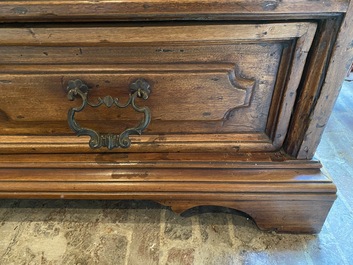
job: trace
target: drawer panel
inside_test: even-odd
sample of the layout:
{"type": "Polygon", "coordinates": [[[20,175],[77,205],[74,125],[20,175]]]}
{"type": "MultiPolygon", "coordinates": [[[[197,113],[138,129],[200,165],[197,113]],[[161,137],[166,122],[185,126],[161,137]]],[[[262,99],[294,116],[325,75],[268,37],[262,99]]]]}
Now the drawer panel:
{"type": "MultiPolygon", "coordinates": [[[[67,132],[67,127],[64,121],[67,119],[67,110],[75,104],[66,99],[68,80],[82,79],[90,88],[89,98],[92,102],[107,95],[117,98],[122,102],[126,102],[129,94],[128,85],[138,78],[144,78],[152,85],[151,97],[145,102],[139,101],[140,105],[148,105],[152,112],[152,118],[155,122],[151,123],[150,130],[160,133],[172,132],[179,133],[188,133],[191,128],[180,128],[177,124],[184,121],[202,123],[207,127],[198,129],[194,128],[194,132],[211,132],[215,133],[220,130],[224,132],[256,131],[264,130],[275,78],[269,75],[260,85],[254,80],[235,77],[235,72],[232,65],[220,64],[206,67],[195,65],[182,65],[169,69],[161,64],[158,68],[146,66],[135,66],[140,70],[132,69],[121,69],[114,67],[112,71],[121,73],[84,73],[40,74],[13,74],[1,75],[2,86],[8,90],[6,97],[1,99],[1,110],[7,120],[15,122],[19,126],[33,122],[47,121],[61,123],[62,127],[61,133],[67,132]],[[220,121],[224,126],[210,127],[207,123],[220,121]],[[253,112],[261,113],[265,119],[260,119],[251,116],[253,112]],[[229,119],[238,120],[233,124],[229,119]],[[168,126],[164,126],[163,122],[169,122],[168,126]],[[25,101],[23,97],[28,93],[25,101]],[[175,121],[175,126],[170,124],[175,121]],[[250,101],[255,103],[250,105],[250,101]]],[[[97,109],[88,109],[79,114],[82,121],[104,122],[108,120],[117,123],[121,121],[135,121],[141,119],[137,112],[103,108],[97,109]]],[[[45,130],[37,133],[47,133],[45,130]]],[[[13,133],[17,133],[15,127],[13,133]]]]}
{"type": "MultiPolygon", "coordinates": [[[[132,25],[120,26],[88,26],[66,27],[52,26],[47,28],[27,27],[0,28],[1,57],[0,89],[2,93],[0,100],[0,152],[89,152],[86,136],[78,140],[68,126],[67,117],[68,110],[81,104],[80,100],[68,101],[66,93],[69,81],[79,79],[89,86],[88,98],[93,102],[108,95],[122,102],[128,101],[129,85],[139,78],[145,79],[151,86],[151,95],[147,101],[137,100],[138,106],[148,106],[151,111],[151,123],[141,136],[131,136],[133,144],[129,149],[115,149],[114,152],[154,152],[185,151],[189,152],[215,150],[218,143],[219,152],[248,150],[265,151],[278,149],[283,142],[303,67],[316,27],[313,23],[277,23],[273,24],[211,25],[174,25],[141,27],[132,25]]],[[[137,125],[143,116],[130,109],[109,108],[102,106],[98,108],[87,108],[75,116],[81,127],[91,128],[101,133],[120,133],[127,128],[137,125]]]]}

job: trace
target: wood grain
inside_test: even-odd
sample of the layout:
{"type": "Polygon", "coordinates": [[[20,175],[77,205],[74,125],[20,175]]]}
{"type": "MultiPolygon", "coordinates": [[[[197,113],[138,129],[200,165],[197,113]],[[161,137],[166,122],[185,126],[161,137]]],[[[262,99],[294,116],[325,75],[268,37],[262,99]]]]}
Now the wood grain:
{"type": "MultiPolygon", "coordinates": [[[[272,151],[275,149],[271,141],[264,135],[258,139],[256,133],[255,137],[250,136],[248,140],[244,140],[243,134],[234,134],[223,137],[216,137],[219,135],[208,134],[204,134],[200,139],[199,135],[187,134],[166,136],[155,135],[131,136],[132,145],[128,150],[119,148],[111,150],[103,150],[110,153],[115,152],[122,153],[127,152],[179,152],[217,152],[232,152],[236,153],[241,152],[251,152],[272,151]]],[[[38,136],[4,136],[0,138],[3,142],[0,145],[0,153],[66,153],[97,153],[102,152],[102,149],[90,149],[88,145],[89,137],[80,137],[79,139],[75,136],[56,136],[52,137],[38,136]]]]}
{"type": "MultiPolygon", "coordinates": [[[[297,156],[307,132],[314,108],[320,94],[323,85],[325,81],[325,77],[334,44],[334,40],[336,39],[338,30],[343,20],[335,18],[336,19],[329,19],[319,22],[318,35],[313,44],[313,54],[310,58],[307,69],[312,69],[305,72],[302,82],[302,86],[298,97],[296,106],[291,125],[288,131],[285,147],[286,152],[294,156],[297,156]]],[[[314,152],[312,150],[309,158],[312,157],[314,152]]]]}
{"type": "Polygon", "coordinates": [[[186,42],[190,43],[197,42],[223,42],[237,41],[237,42],[262,40],[266,41],[275,40],[287,40],[302,36],[311,30],[313,23],[272,23],[268,24],[242,24],[202,25],[169,25],[147,26],[142,24],[135,26],[126,26],[114,24],[108,24],[103,27],[99,26],[85,26],[69,27],[53,25],[48,25],[47,27],[35,26],[30,27],[26,26],[22,27],[6,27],[0,28],[1,38],[2,45],[49,46],[70,46],[79,44],[84,46],[97,45],[105,46],[115,44],[123,45],[129,43],[134,43],[135,45],[152,43],[156,44],[163,43],[173,43],[173,45],[186,42]]]}
{"type": "MultiPolygon", "coordinates": [[[[198,68],[193,68],[188,64],[189,71],[169,71],[163,65],[151,72],[123,72],[119,74],[84,73],[78,74],[50,75],[22,75],[0,76],[3,79],[10,79],[12,83],[1,86],[7,93],[7,98],[1,101],[1,110],[7,114],[9,119],[15,121],[66,121],[67,110],[74,106],[78,106],[82,103],[78,100],[74,102],[69,101],[66,96],[66,87],[69,81],[79,79],[86,83],[92,88],[88,95],[90,102],[95,103],[98,98],[103,98],[108,95],[118,99],[121,104],[127,103],[129,92],[129,85],[138,78],[143,78],[151,82],[152,92],[148,101],[137,100],[137,105],[142,106],[147,105],[151,110],[153,119],[163,121],[183,121],[192,120],[201,121],[226,119],[226,114],[236,109],[248,107],[255,88],[255,81],[237,76],[229,65],[215,67],[209,66],[208,70],[198,72],[198,68]],[[21,96],[25,89],[30,96],[24,100],[21,96]],[[15,111],[13,108],[13,104],[22,106],[15,111]],[[45,103],[40,104],[41,98],[45,99],[45,103]],[[214,106],[211,110],[209,106],[214,106]]],[[[88,109],[79,114],[81,120],[91,120],[96,121],[107,120],[114,121],[137,120],[141,119],[141,115],[133,111],[115,108],[109,109],[103,107],[96,109],[88,109]]],[[[135,66],[135,71],[140,67],[135,66]]]]}
{"type": "Polygon", "coordinates": [[[317,160],[304,161],[292,159],[281,152],[260,152],[256,153],[252,152],[246,153],[215,153],[210,152],[206,153],[118,153],[114,154],[110,153],[88,154],[33,154],[29,155],[25,154],[20,154],[0,155],[0,168],[24,168],[43,169],[47,168],[76,169],[112,169],[116,168],[123,169],[141,169],[164,168],[185,169],[189,168],[198,169],[239,169],[252,170],[250,169],[265,170],[269,169],[278,170],[284,169],[303,170],[321,169],[321,165],[317,160]]]}
{"type": "MultiPolygon", "coordinates": [[[[0,164],[0,198],[30,198],[121,199],[143,199],[154,200],[171,207],[175,212],[182,212],[193,207],[203,205],[213,205],[233,208],[248,213],[262,229],[286,232],[303,232],[308,233],[319,232],[326,216],[335,198],[335,187],[329,179],[321,173],[319,168],[285,168],[277,169],[274,162],[261,162],[258,169],[250,168],[241,168],[245,163],[239,163],[240,168],[226,169],[222,167],[217,169],[213,167],[215,162],[208,163],[208,167],[203,169],[197,168],[164,168],[161,162],[154,161],[155,169],[147,168],[136,169],[128,168],[119,168],[119,163],[114,163],[114,168],[89,168],[81,160],[81,167],[74,169],[70,163],[68,168],[60,168],[64,163],[55,163],[55,155],[47,155],[43,164],[50,167],[50,159],[57,168],[40,168],[36,164],[40,164],[43,159],[36,159],[31,168],[22,168],[21,163],[26,167],[30,164],[25,162],[19,157],[17,162],[12,161],[12,167],[7,167],[5,160],[12,160],[2,156],[0,164]]],[[[293,160],[287,163],[293,166],[299,161],[293,160]]],[[[301,161],[302,166],[306,163],[301,161]]]]}
{"type": "MultiPolygon", "coordinates": [[[[317,26],[316,24],[311,24],[307,32],[301,37],[297,39],[297,43],[295,48],[293,52],[293,57],[289,71],[286,75],[286,88],[281,96],[282,100],[279,104],[281,106],[275,114],[276,118],[277,126],[272,132],[273,142],[278,148],[282,146],[283,142],[286,137],[288,129],[290,119],[292,115],[296,96],[302,75],[305,63],[315,35],[317,26]]],[[[281,78],[277,79],[281,81],[281,78]]],[[[276,101],[274,104],[278,104],[276,101]]]]}
{"type": "MultiPolygon", "coordinates": [[[[202,204],[229,207],[248,213],[262,229],[286,232],[319,232],[336,196],[336,189],[329,177],[322,173],[320,162],[311,159],[338,92],[339,78],[344,76],[342,68],[352,61],[353,3],[347,0],[331,0],[319,1],[299,0],[265,1],[226,0],[214,1],[198,0],[152,1],[130,0],[77,1],[62,0],[0,1],[0,29],[0,198],[148,199],[158,201],[179,213],[202,204]],[[145,102],[137,102],[152,108],[152,122],[142,136],[132,136],[132,146],[127,150],[101,151],[88,149],[88,137],[76,138],[68,128],[66,118],[68,109],[80,103],[66,100],[67,81],[81,78],[90,88],[89,96],[92,100],[109,95],[125,101],[131,81],[142,77],[152,84],[151,97],[145,102]]],[[[116,113],[100,107],[99,112],[90,110],[77,116],[80,125],[106,133],[117,133],[136,124],[140,117],[130,110],[116,113]]]]}
{"type": "Polygon", "coordinates": [[[264,196],[262,201],[248,199],[244,200],[229,201],[225,202],[216,200],[212,201],[207,200],[203,201],[187,201],[183,200],[175,201],[166,200],[160,201],[161,204],[171,206],[172,210],[179,213],[183,213],[186,210],[199,206],[206,205],[227,207],[236,209],[249,215],[261,230],[272,231],[276,231],[282,233],[319,233],[327,215],[331,207],[332,202],[329,199],[321,201],[317,201],[314,197],[308,198],[308,200],[297,200],[293,196],[293,200],[289,200],[292,196],[286,194],[288,200],[281,200],[281,198],[272,197],[278,201],[273,201],[268,197],[264,196]]]}
{"type": "Polygon", "coordinates": [[[147,2],[139,0],[125,0],[121,1],[113,0],[106,1],[60,0],[56,0],[44,1],[39,0],[35,1],[0,1],[0,21],[74,21],[117,20],[176,19],[221,19],[232,19],[236,18],[249,19],[266,19],[282,15],[282,18],[289,17],[312,17],[316,15],[345,12],[348,6],[349,0],[329,0],[321,1],[299,0],[266,1],[260,0],[246,1],[248,0],[221,0],[216,2],[203,0],[177,0],[172,2],[160,0],[151,0],[147,2]]]}
{"type": "MultiPolygon", "coordinates": [[[[91,89],[89,96],[92,100],[109,95],[125,101],[127,97],[129,84],[136,78],[143,77],[151,83],[153,92],[147,102],[138,102],[151,108],[152,122],[146,131],[148,135],[180,134],[179,139],[171,143],[143,140],[129,151],[134,152],[163,152],[172,151],[191,152],[198,150],[214,152],[218,150],[238,152],[275,150],[281,147],[287,128],[296,90],[300,79],[302,68],[316,28],[315,23],[272,23],[274,24],[200,25],[120,26],[112,23],[103,27],[82,26],[78,29],[55,25],[48,27],[8,27],[1,29],[1,50],[4,54],[0,87],[7,95],[0,102],[3,124],[0,128],[0,133],[7,135],[23,134],[42,135],[70,135],[66,120],[66,111],[74,105],[66,99],[66,86],[69,80],[80,79],[87,83],[91,89]],[[238,137],[226,142],[212,143],[212,134],[227,133],[265,133],[266,127],[272,127],[277,132],[271,135],[272,142],[244,142],[238,137]],[[269,118],[268,114],[273,93],[278,95],[275,103],[280,109],[270,112],[276,119],[269,118]],[[207,137],[201,142],[187,140],[193,137],[190,133],[194,134],[207,133],[207,137]],[[283,66],[284,70],[277,77],[276,88],[275,82],[280,60],[284,64],[293,63],[292,67],[283,66]],[[27,91],[29,97],[23,98],[23,91],[27,91]],[[74,44],[77,48],[67,47],[74,44]],[[118,55],[111,56],[112,51],[118,55]],[[282,52],[284,46],[287,52],[282,52]]],[[[132,111],[100,109],[86,110],[78,117],[80,125],[103,133],[118,133],[137,124],[141,117],[132,111]]],[[[47,142],[36,144],[26,142],[1,145],[3,152],[36,152],[91,152],[69,139],[68,144],[47,142]]],[[[133,142],[139,142],[138,138],[133,138],[133,142]]]]}
{"type": "Polygon", "coordinates": [[[339,31],[339,34],[333,48],[332,56],[329,62],[322,86],[317,96],[317,100],[312,105],[307,127],[303,137],[299,136],[296,155],[300,159],[310,159],[314,154],[319,143],[330,114],[335,103],[342,84],[346,75],[349,70],[353,60],[353,45],[352,47],[353,30],[352,26],[353,22],[353,3],[351,2],[349,7],[348,14],[343,21],[339,31]]]}

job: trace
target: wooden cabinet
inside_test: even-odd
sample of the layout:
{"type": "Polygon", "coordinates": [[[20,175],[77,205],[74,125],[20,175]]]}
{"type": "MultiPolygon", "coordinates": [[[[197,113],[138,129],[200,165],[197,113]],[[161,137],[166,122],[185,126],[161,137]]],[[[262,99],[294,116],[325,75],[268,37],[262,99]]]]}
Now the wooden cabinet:
{"type": "Polygon", "coordinates": [[[0,197],[8,198],[149,199],[171,206],[177,213],[202,204],[231,207],[249,214],[261,229],[289,232],[318,232],[336,196],[334,183],[320,170],[321,164],[313,156],[351,58],[349,17],[344,15],[352,8],[348,1],[243,1],[239,0],[211,2],[198,0],[167,2],[157,0],[149,2],[129,1],[88,2],[84,1],[48,1],[44,3],[23,1],[1,1],[0,6],[0,110],[0,197]]]}

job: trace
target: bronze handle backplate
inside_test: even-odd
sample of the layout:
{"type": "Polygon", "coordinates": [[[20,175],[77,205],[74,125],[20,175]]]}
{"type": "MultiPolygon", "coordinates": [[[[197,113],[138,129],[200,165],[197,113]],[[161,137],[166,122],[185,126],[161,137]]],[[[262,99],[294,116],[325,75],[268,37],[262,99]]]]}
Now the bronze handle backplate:
{"type": "Polygon", "coordinates": [[[125,104],[121,104],[118,99],[110,96],[106,96],[103,98],[98,98],[98,103],[91,103],[88,99],[88,86],[80,80],[70,80],[67,87],[68,93],[67,92],[68,99],[72,101],[77,97],[82,97],[82,105],[75,108],[71,108],[68,112],[68,123],[71,129],[75,132],[77,136],[86,135],[90,136],[89,146],[93,149],[102,147],[106,147],[110,150],[117,147],[128,148],[131,144],[130,135],[140,135],[148,126],[151,120],[151,113],[149,107],[140,107],[136,105],[135,101],[137,97],[147,100],[151,92],[149,83],[143,79],[138,79],[129,85],[130,91],[129,98],[125,104]],[[96,108],[104,104],[108,108],[115,106],[118,108],[127,108],[130,104],[136,112],[144,113],[144,118],[137,127],[127,129],[120,134],[101,134],[91,129],[81,127],[75,119],[75,113],[82,111],[87,105],[91,107],[96,108]]]}

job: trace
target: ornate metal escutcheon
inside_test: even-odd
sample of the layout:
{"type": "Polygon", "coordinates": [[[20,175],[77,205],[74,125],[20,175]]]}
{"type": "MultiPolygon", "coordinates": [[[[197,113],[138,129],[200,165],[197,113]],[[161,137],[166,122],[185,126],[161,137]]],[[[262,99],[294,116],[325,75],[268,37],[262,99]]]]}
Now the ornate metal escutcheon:
{"type": "Polygon", "coordinates": [[[68,123],[71,129],[75,132],[77,136],[86,135],[90,136],[89,146],[93,149],[102,147],[106,147],[110,150],[114,148],[128,148],[131,144],[130,135],[140,135],[148,126],[151,120],[151,115],[149,107],[140,107],[136,105],[135,101],[137,97],[147,100],[151,92],[149,83],[143,79],[138,79],[129,85],[130,91],[129,98],[125,104],[121,104],[118,99],[110,96],[106,96],[103,98],[98,98],[98,103],[93,103],[88,100],[88,86],[80,80],[70,80],[67,87],[68,93],[67,92],[68,99],[72,101],[77,97],[82,97],[82,105],[75,108],[71,108],[68,112],[68,123]],[[91,129],[81,127],[75,119],[75,113],[80,112],[88,106],[96,108],[104,104],[108,108],[115,106],[118,108],[127,108],[130,104],[136,112],[144,113],[144,118],[137,127],[127,129],[120,134],[101,134],[91,129]]]}

